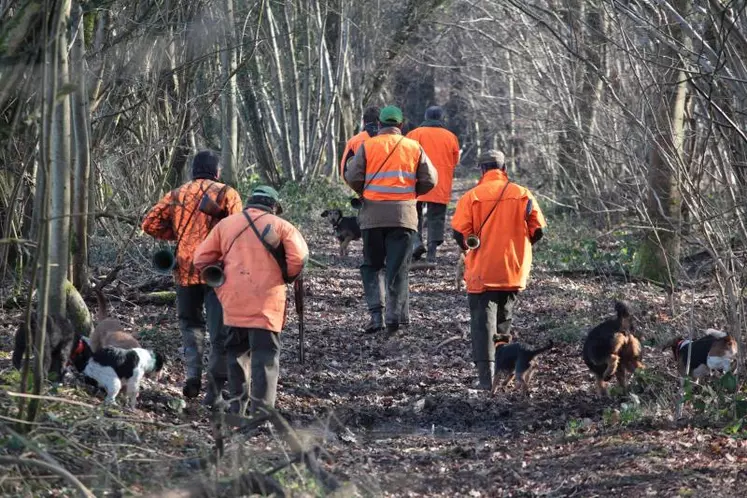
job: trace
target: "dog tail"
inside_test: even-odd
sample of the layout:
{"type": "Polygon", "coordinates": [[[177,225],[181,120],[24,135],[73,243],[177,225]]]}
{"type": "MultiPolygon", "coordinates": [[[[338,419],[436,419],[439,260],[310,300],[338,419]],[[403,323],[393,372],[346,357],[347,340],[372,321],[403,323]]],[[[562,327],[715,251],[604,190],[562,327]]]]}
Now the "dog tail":
{"type": "Polygon", "coordinates": [[[723,338],[727,336],[728,335],[726,332],[719,330],[711,328],[707,329],[706,329],[705,333],[716,338],[723,338]]]}
{"type": "Polygon", "coordinates": [[[539,354],[549,350],[553,348],[554,344],[552,340],[550,340],[546,346],[530,351],[531,358],[539,354]]]}
{"type": "Polygon", "coordinates": [[[98,307],[97,314],[97,320],[101,321],[108,318],[107,302],[105,298],[102,290],[97,286],[93,288],[96,295],[98,307]]]}

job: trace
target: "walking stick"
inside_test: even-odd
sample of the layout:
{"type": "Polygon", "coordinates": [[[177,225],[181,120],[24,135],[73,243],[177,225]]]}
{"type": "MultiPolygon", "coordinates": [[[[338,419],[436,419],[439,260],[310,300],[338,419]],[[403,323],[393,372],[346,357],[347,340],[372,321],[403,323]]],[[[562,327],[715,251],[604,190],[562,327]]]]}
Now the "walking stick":
{"type": "Polygon", "coordinates": [[[305,360],[304,347],[304,293],[303,276],[300,276],[293,284],[295,307],[298,319],[299,337],[299,363],[303,364],[305,360]]]}

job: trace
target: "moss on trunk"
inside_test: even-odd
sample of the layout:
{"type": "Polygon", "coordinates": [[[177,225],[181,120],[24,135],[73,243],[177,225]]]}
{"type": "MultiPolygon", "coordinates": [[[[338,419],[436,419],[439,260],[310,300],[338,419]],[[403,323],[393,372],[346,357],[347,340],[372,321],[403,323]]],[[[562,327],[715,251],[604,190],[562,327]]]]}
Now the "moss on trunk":
{"type": "Polygon", "coordinates": [[[67,317],[71,322],[75,331],[84,335],[90,335],[93,330],[93,322],[91,314],[82,296],[71,282],[66,280],[64,286],[66,301],[66,307],[67,317]]]}

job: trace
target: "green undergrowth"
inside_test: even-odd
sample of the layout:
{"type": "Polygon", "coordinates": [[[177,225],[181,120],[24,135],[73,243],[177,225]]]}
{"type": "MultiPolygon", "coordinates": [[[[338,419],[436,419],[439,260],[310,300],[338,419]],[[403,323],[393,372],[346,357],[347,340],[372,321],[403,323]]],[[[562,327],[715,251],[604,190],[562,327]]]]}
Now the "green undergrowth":
{"type": "Polygon", "coordinates": [[[687,378],[684,385],[684,401],[691,406],[694,413],[699,417],[707,420],[723,427],[723,432],[731,436],[742,438],[747,438],[747,385],[740,383],[735,375],[731,373],[727,373],[718,378],[696,384],[687,378]]]}
{"type": "MultiPolygon", "coordinates": [[[[332,179],[325,177],[319,177],[307,182],[287,182],[278,190],[283,208],[283,218],[295,223],[304,223],[318,218],[323,210],[340,208],[346,216],[356,214],[348,201],[354,196],[354,192],[339,179],[332,179]]],[[[261,183],[258,177],[250,177],[238,187],[243,199],[248,199],[253,188],[261,183]]]]}
{"type": "Polygon", "coordinates": [[[563,214],[549,214],[547,219],[548,227],[544,237],[535,248],[535,261],[550,271],[592,271],[598,273],[631,273],[638,244],[637,236],[631,230],[619,229],[602,232],[580,217],[563,214]]]}

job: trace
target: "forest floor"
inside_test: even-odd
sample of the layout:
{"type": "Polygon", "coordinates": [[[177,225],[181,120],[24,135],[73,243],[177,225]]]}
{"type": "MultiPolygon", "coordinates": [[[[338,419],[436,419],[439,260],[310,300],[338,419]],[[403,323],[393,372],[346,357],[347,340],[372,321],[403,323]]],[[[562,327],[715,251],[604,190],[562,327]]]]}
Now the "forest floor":
{"type": "MultiPolygon", "coordinates": [[[[675,293],[672,301],[659,286],[564,270],[558,264],[578,247],[577,223],[549,218],[549,234],[536,248],[536,261],[528,289],[520,295],[513,326],[519,340],[537,346],[553,338],[557,347],[539,357],[540,367],[527,398],[512,389],[492,396],[470,388],[475,375],[470,356],[469,321],[466,294],[455,290],[454,278],[457,250],[451,239],[440,250],[437,268],[411,270],[411,326],[391,340],[361,333],[367,318],[359,275],[361,241],[352,244],[349,257],[340,260],[330,227],[323,218],[303,228],[314,258],[329,267],[310,269],[306,281],[306,363],[298,364],[296,316],[289,300],[288,324],[282,335],[281,375],[277,406],[298,432],[319,442],[332,456],[325,468],[343,482],[353,484],[336,496],[434,497],[541,496],[743,496],[747,470],[747,445],[739,426],[730,425],[724,410],[685,411],[684,419],[674,422],[673,411],[677,379],[670,351],[661,351],[664,339],[683,332],[690,316],[691,290],[675,293]],[[627,298],[635,312],[647,369],[636,374],[630,398],[615,392],[609,400],[594,395],[592,377],[580,358],[584,333],[613,313],[614,299],[627,298]]],[[[30,440],[91,488],[96,496],[160,495],[164,491],[196,480],[232,475],[245,468],[268,469],[283,458],[287,447],[269,430],[248,437],[235,433],[228,439],[227,456],[219,470],[203,474],[189,466],[190,460],[210,453],[213,441],[208,412],[196,402],[180,406],[182,373],[174,306],[112,302],[112,314],[132,325],[144,344],[170,352],[169,374],[158,382],[146,380],[137,410],[101,410],[101,401],[78,383],[53,387],[48,396],[79,402],[47,401],[39,424],[24,439],[0,433],[0,455],[33,457],[30,440]]],[[[74,492],[48,473],[16,469],[0,477],[0,491],[9,496],[71,496],[74,492]]],[[[0,415],[12,419],[15,400],[6,393],[17,389],[18,374],[11,368],[8,354],[20,310],[0,310],[0,415]]],[[[293,496],[324,496],[323,488],[298,466],[275,474],[293,496]]],[[[694,290],[699,327],[718,326],[717,292],[704,286],[694,290]]],[[[595,245],[616,247],[615,234],[596,235],[595,245]]]]}

